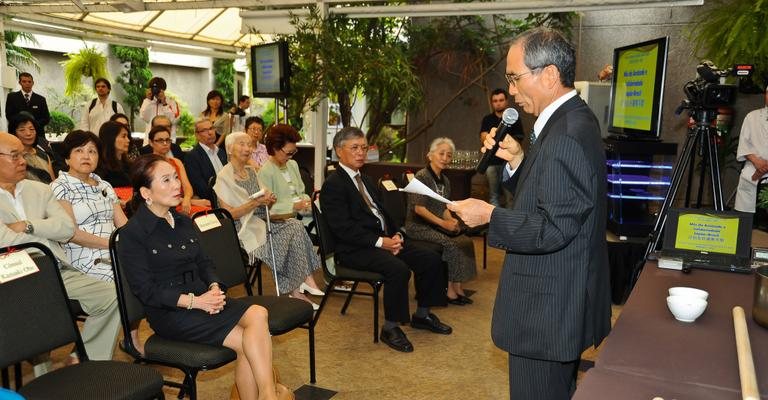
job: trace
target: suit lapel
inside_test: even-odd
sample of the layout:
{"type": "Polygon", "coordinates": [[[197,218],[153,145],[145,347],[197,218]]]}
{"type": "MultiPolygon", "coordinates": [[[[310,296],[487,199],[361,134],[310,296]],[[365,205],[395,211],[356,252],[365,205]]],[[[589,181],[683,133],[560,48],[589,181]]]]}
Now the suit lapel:
{"type": "Polygon", "coordinates": [[[528,156],[524,159],[519,182],[518,184],[520,184],[526,179],[529,174],[536,159],[539,154],[541,149],[550,133],[551,128],[554,124],[557,121],[567,113],[579,105],[580,99],[578,94],[567,101],[556,110],[549,119],[534,143],[529,150],[528,156]]]}

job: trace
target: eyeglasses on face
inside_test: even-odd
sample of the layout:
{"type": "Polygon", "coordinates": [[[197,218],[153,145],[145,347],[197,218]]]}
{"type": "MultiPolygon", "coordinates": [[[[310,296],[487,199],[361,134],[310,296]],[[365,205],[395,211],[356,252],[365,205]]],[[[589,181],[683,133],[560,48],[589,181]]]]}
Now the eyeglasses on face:
{"type": "Polygon", "coordinates": [[[171,143],[171,139],[170,138],[166,138],[164,139],[154,139],[153,141],[154,143],[163,144],[169,144],[171,143]]]}
{"type": "Polygon", "coordinates": [[[347,150],[348,149],[354,153],[361,152],[367,152],[369,148],[369,146],[367,145],[354,145],[350,146],[347,146],[347,150]]]}
{"type": "Polygon", "coordinates": [[[11,161],[16,162],[23,158],[23,154],[21,152],[17,152],[7,153],[0,152],[0,155],[9,157],[11,161]]]}
{"type": "Polygon", "coordinates": [[[286,151],[283,149],[278,149],[282,152],[287,156],[289,157],[293,157],[298,151],[298,149],[294,150],[289,152],[290,151],[286,151]]]}
{"type": "Polygon", "coordinates": [[[530,74],[531,74],[540,69],[544,67],[537,67],[529,70],[520,74],[509,74],[505,73],[504,76],[509,85],[516,86],[517,82],[518,81],[524,76],[530,74]]]}

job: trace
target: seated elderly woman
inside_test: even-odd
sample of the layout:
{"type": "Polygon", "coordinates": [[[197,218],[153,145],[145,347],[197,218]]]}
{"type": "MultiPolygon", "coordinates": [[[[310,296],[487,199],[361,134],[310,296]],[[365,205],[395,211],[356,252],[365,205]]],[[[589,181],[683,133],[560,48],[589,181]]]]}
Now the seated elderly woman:
{"type": "Polygon", "coordinates": [[[266,146],[262,143],[264,128],[264,122],[261,117],[253,116],[247,118],[244,125],[246,133],[251,137],[254,149],[251,155],[251,164],[258,169],[266,162],[269,156],[266,146]]]}
{"type": "Polygon", "coordinates": [[[277,196],[277,202],[272,206],[271,214],[292,215],[298,212],[306,215],[311,214],[311,199],[306,193],[297,162],[291,158],[298,152],[297,144],[302,138],[293,127],[283,124],[273,125],[268,131],[265,140],[265,145],[270,156],[259,171],[259,180],[277,196]]]}
{"type": "Polygon", "coordinates": [[[245,250],[253,260],[257,258],[271,265],[277,275],[278,286],[281,293],[290,293],[292,297],[299,298],[311,303],[315,310],[319,307],[300,292],[309,288],[315,293],[323,293],[318,288],[311,274],[321,266],[309,237],[301,222],[292,218],[271,224],[275,260],[266,242],[265,206],[273,205],[277,197],[259,182],[256,169],[248,164],[252,148],[251,139],[246,133],[238,132],[227,136],[225,143],[229,161],[218,174],[214,189],[219,199],[220,206],[228,210],[237,221],[238,234],[245,250]],[[265,194],[259,197],[251,198],[263,188],[265,194]]]}
{"type": "MultiPolygon", "coordinates": [[[[111,185],[94,173],[99,160],[102,145],[100,139],[91,132],[76,130],[68,134],[63,142],[65,162],[69,167],[67,172],[62,171],[57,179],[51,183],[52,192],[64,209],[74,221],[76,226],[74,235],[69,242],[62,245],[68,260],[72,267],[94,278],[110,282],[114,280],[109,252],[109,238],[115,228],[125,225],[127,219],[121,208],[120,203],[111,185]]],[[[131,332],[135,346],[143,353],[143,348],[138,339],[137,329],[131,332]]]]}
{"type": "Polygon", "coordinates": [[[49,184],[56,178],[52,164],[52,159],[51,150],[43,147],[38,143],[37,129],[35,119],[30,115],[26,113],[20,113],[10,119],[9,126],[9,132],[20,139],[24,147],[24,158],[27,163],[27,179],[38,181],[49,184]]]}
{"type": "MultiPolygon", "coordinates": [[[[447,294],[449,303],[457,305],[471,304],[472,300],[467,297],[462,288],[462,283],[467,281],[476,275],[476,267],[473,240],[465,235],[459,235],[461,228],[460,222],[453,216],[443,203],[424,195],[408,194],[408,211],[406,219],[406,229],[410,237],[421,240],[436,243],[443,247],[442,257],[448,268],[448,283],[447,294]]],[[[442,173],[450,163],[455,147],[451,139],[442,137],[432,141],[427,156],[429,162],[427,166],[416,173],[414,177],[445,198],[449,198],[451,190],[450,182],[442,173]]]]}
{"type": "MultiPolygon", "coordinates": [[[[179,211],[189,215],[202,210],[209,209],[211,205],[210,201],[206,199],[193,199],[194,193],[190,182],[187,176],[186,171],[181,161],[174,157],[167,157],[168,161],[176,170],[182,186],[182,193],[183,197],[181,202],[179,211]]],[[[169,154],[171,142],[171,132],[169,127],[159,125],[152,128],[148,135],[153,154],[165,157],[169,154]]]]}
{"type": "Polygon", "coordinates": [[[236,352],[235,381],[240,399],[279,399],[275,389],[285,393],[286,388],[274,382],[272,368],[272,348],[266,308],[255,305],[249,305],[241,300],[225,297],[224,288],[216,274],[213,261],[202,250],[197,232],[191,219],[174,211],[182,199],[180,182],[176,170],[165,157],[157,155],[145,155],[138,158],[132,166],[131,177],[134,194],[130,204],[135,213],[121,232],[119,254],[131,290],[143,305],[151,328],[159,335],[171,339],[228,347],[236,352]]]}

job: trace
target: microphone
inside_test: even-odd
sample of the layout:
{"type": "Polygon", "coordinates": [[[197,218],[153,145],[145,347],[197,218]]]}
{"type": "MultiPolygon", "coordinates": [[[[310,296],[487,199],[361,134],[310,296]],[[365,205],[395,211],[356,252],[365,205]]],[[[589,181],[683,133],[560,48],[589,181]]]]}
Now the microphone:
{"type": "Polygon", "coordinates": [[[501,121],[498,126],[494,138],[496,142],[492,149],[485,151],[476,169],[477,172],[483,174],[486,170],[491,160],[495,155],[499,147],[499,143],[503,140],[507,133],[517,121],[519,117],[518,111],[513,108],[508,108],[502,113],[501,121]]]}

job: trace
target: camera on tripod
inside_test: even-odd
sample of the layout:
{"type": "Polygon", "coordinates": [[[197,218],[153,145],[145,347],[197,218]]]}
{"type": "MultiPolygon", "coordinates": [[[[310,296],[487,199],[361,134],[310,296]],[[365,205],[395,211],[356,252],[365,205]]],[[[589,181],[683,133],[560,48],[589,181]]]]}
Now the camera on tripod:
{"type": "MultiPolygon", "coordinates": [[[[729,106],[735,102],[738,87],[735,85],[719,83],[721,79],[733,74],[733,71],[742,71],[742,69],[734,68],[730,68],[722,70],[718,69],[711,61],[705,60],[696,67],[699,76],[697,79],[687,82],[684,87],[684,91],[688,99],[688,103],[685,108],[696,108],[717,109],[718,107],[729,106]]],[[[749,74],[751,74],[751,69],[748,69],[749,74]]]]}

